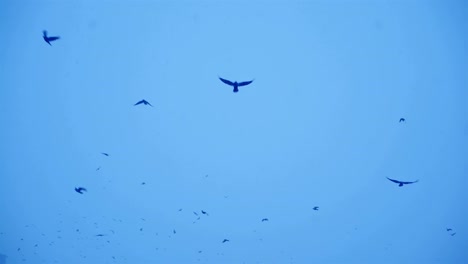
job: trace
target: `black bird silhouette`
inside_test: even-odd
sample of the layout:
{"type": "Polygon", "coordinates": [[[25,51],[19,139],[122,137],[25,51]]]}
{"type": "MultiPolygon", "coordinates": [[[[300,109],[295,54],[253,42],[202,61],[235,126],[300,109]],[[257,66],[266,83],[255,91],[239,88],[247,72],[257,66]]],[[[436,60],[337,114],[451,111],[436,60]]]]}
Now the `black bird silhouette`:
{"type": "Polygon", "coordinates": [[[107,153],[100,153],[106,156],[109,156],[109,154],[107,153]]]}
{"type": "Polygon", "coordinates": [[[80,187],[76,188],[75,186],[75,191],[81,194],[83,194],[83,191],[85,191],[86,193],[87,189],[86,188],[80,187]]]}
{"type": "Polygon", "coordinates": [[[209,216],[209,214],[205,211],[201,210],[201,213],[206,215],[209,216]]]}
{"type": "Polygon", "coordinates": [[[269,219],[268,218],[264,218],[260,221],[264,222],[265,221],[269,221],[269,219]]]}
{"type": "Polygon", "coordinates": [[[452,233],[451,236],[453,236],[457,233],[452,233]]]}
{"type": "Polygon", "coordinates": [[[319,208],[320,207],[317,206],[313,207],[313,210],[319,210],[319,208]]]}
{"type": "Polygon", "coordinates": [[[228,239],[224,239],[222,242],[222,243],[229,242],[229,240],[228,239]]]}
{"type": "Polygon", "coordinates": [[[199,216],[197,215],[199,214],[194,211],[193,213],[197,216],[199,216]]]}
{"type": "Polygon", "coordinates": [[[391,181],[399,184],[399,187],[401,187],[405,184],[410,184],[418,182],[418,180],[411,182],[405,182],[392,179],[391,179],[387,177],[387,179],[391,181]]]}
{"type": "Polygon", "coordinates": [[[52,46],[50,42],[53,41],[60,39],[60,37],[59,36],[55,36],[51,37],[47,36],[47,32],[45,29],[43,32],[43,38],[48,44],[52,46]]]}
{"type": "Polygon", "coordinates": [[[134,106],[141,104],[148,105],[152,107],[152,105],[147,101],[143,99],[144,100],[141,100],[134,104],[134,106]]]}
{"type": "Polygon", "coordinates": [[[237,81],[233,82],[230,81],[222,78],[218,76],[219,79],[224,83],[228,85],[233,86],[233,91],[234,93],[238,92],[238,87],[243,86],[245,86],[253,82],[253,80],[249,81],[242,82],[238,83],[237,81]]]}
{"type": "Polygon", "coordinates": [[[400,118],[399,122],[405,122],[405,118],[400,118]]]}
{"type": "Polygon", "coordinates": [[[173,233],[174,234],[176,234],[176,230],[174,228],[173,233]]]}
{"type": "Polygon", "coordinates": [[[446,228],[447,233],[448,232],[452,231],[452,229],[450,228],[446,228]]]}
{"type": "Polygon", "coordinates": [[[94,236],[101,237],[106,236],[103,234],[98,234],[94,236]]]}

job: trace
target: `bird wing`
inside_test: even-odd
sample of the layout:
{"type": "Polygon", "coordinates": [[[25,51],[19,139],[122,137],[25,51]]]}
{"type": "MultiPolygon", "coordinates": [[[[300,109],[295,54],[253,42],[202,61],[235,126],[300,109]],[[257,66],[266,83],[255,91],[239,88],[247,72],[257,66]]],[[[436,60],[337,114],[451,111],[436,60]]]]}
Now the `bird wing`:
{"type": "Polygon", "coordinates": [[[250,80],[252,81],[247,81],[238,83],[238,86],[245,86],[253,82],[255,80],[250,80]]]}
{"type": "Polygon", "coordinates": [[[403,183],[397,180],[391,179],[387,177],[387,179],[393,182],[398,183],[403,183]]]}
{"type": "Polygon", "coordinates": [[[146,101],[146,103],[152,107],[153,107],[150,103],[146,101]]]}
{"type": "Polygon", "coordinates": [[[220,77],[219,78],[222,82],[231,86],[235,85],[234,84],[234,83],[228,80],[224,79],[220,77]]]}
{"type": "Polygon", "coordinates": [[[143,103],[143,100],[141,100],[139,101],[133,105],[135,106],[143,103]]]}
{"type": "Polygon", "coordinates": [[[47,31],[45,30],[43,30],[43,36],[46,37],[47,37],[47,31]]]}
{"type": "Polygon", "coordinates": [[[406,184],[410,184],[418,182],[420,180],[415,180],[417,181],[409,182],[402,182],[400,183],[406,184]]]}
{"type": "Polygon", "coordinates": [[[54,41],[60,39],[60,37],[59,36],[55,36],[53,37],[47,37],[49,41],[54,41]]]}

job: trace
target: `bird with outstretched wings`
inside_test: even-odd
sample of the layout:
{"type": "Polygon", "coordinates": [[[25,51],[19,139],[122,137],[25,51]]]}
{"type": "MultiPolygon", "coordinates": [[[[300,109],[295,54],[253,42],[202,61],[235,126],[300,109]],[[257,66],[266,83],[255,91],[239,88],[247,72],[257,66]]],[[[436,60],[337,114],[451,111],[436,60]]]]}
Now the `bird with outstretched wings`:
{"type": "Polygon", "coordinates": [[[233,86],[233,91],[234,93],[238,92],[238,87],[243,86],[244,86],[248,85],[254,81],[255,80],[240,82],[238,83],[237,81],[233,82],[230,81],[222,78],[218,76],[219,79],[224,83],[228,85],[233,86]]]}
{"type": "Polygon", "coordinates": [[[148,105],[152,107],[152,105],[147,101],[143,99],[144,100],[141,100],[134,104],[134,106],[140,105],[141,104],[148,105]]]}
{"type": "Polygon", "coordinates": [[[395,183],[398,183],[399,185],[399,187],[401,187],[406,184],[410,184],[418,182],[420,180],[418,180],[411,182],[405,182],[392,179],[391,179],[387,177],[387,179],[395,183]]]}
{"type": "Polygon", "coordinates": [[[47,32],[45,29],[43,32],[43,38],[45,41],[46,42],[50,45],[52,46],[50,42],[53,41],[55,41],[61,38],[58,36],[49,37],[47,34],[47,32]]]}
{"type": "Polygon", "coordinates": [[[405,122],[406,121],[405,118],[400,118],[399,122],[405,122]]]}

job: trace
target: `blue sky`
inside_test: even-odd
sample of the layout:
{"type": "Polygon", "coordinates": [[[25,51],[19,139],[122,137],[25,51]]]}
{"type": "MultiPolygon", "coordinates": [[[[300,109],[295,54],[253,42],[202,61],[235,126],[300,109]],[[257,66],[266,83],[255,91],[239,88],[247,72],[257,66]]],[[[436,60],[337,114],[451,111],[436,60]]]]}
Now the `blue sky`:
{"type": "Polygon", "coordinates": [[[462,1],[17,1],[8,0],[0,2],[0,32],[3,40],[0,45],[0,185],[3,190],[0,195],[0,254],[8,255],[7,263],[465,263],[468,259],[465,247],[468,243],[467,168],[468,145],[467,4],[462,1]],[[217,77],[241,81],[255,80],[235,93],[217,77]],[[48,46],[42,38],[42,29],[62,38],[48,46]],[[418,182],[400,188],[385,177],[418,182]],[[143,98],[155,107],[132,105],[143,98]],[[73,190],[80,185],[89,191],[81,195],[73,190]]]}

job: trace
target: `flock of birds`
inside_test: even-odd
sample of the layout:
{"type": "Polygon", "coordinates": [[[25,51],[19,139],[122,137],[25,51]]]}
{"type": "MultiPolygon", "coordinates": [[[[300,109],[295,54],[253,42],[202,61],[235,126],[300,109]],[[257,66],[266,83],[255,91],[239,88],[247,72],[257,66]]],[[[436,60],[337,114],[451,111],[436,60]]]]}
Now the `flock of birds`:
{"type": "MultiPolygon", "coordinates": [[[[237,93],[239,91],[239,87],[246,86],[252,83],[254,80],[238,82],[236,81],[232,81],[222,78],[218,76],[219,80],[225,84],[232,87],[234,93],[237,93]]],[[[48,45],[52,46],[52,42],[59,40],[61,36],[49,36],[47,31],[43,30],[43,39],[48,45]]],[[[392,179],[387,177],[388,180],[395,183],[400,187],[402,187],[405,185],[416,183],[418,182],[418,180],[414,181],[403,181],[392,179]]],[[[134,106],[142,105],[147,106],[154,107],[151,103],[144,99],[142,99],[134,104],[134,106]]],[[[88,191],[85,187],[75,187],[75,191],[79,194],[83,194],[88,191]]],[[[451,228],[446,228],[446,232],[451,232],[450,235],[453,236],[456,234],[451,228]]],[[[399,123],[406,122],[406,118],[400,118],[399,123]]],[[[318,212],[319,206],[315,206],[311,209],[318,212]]],[[[267,222],[270,220],[267,218],[263,218],[260,222],[267,222]]],[[[231,241],[225,238],[220,243],[225,243],[231,241]]],[[[201,213],[208,216],[207,212],[201,209],[201,213]]],[[[108,157],[111,156],[107,153],[103,152],[101,154],[108,157]]],[[[104,234],[98,234],[95,236],[104,236],[104,234]]],[[[195,215],[198,216],[198,212],[194,212],[195,215]]],[[[176,230],[173,230],[173,233],[176,234],[176,230]]],[[[99,166],[96,170],[100,170],[99,166]]],[[[142,185],[146,184],[143,181],[142,185]]],[[[179,209],[180,212],[182,209],[179,209]]],[[[142,229],[139,230],[142,231],[142,229]]]]}

